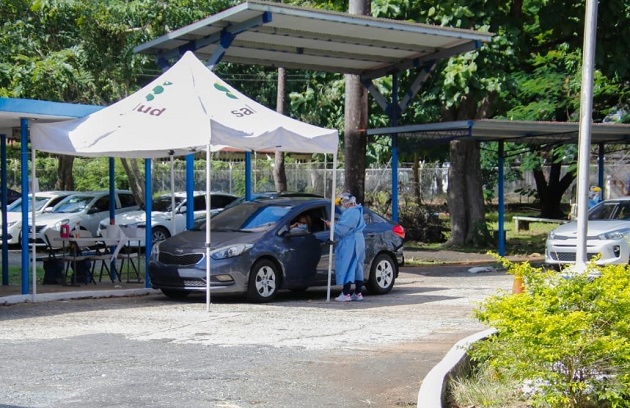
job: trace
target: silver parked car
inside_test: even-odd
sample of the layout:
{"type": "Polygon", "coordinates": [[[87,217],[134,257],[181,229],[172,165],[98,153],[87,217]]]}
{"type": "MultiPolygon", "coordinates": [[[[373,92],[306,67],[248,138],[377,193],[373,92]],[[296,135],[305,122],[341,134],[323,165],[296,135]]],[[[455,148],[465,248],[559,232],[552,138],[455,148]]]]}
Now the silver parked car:
{"type": "MultiPolygon", "coordinates": [[[[630,196],[621,198],[612,199],[601,202],[589,210],[588,215],[586,245],[587,261],[597,256],[596,264],[600,265],[615,264],[628,264],[630,260],[630,196]]],[[[550,232],[546,242],[545,263],[558,267],[575,263],[577,249],[577,220],[562,225],[550,232]]]]}
{"type": "MultiPolygon", "coordinates": [[[[213,294],[246,294],[249,300],[255,302],[267,302],[273,300],[280,289],[303,290],[309,287],[327,285],[329,258],[329,232],[324,221],[330,219],[330,201],[316,198],[296,197],[256,200],[229,207],[211,218],[211,253],[210,257],[211,275],[211,289],[213,294]],[[291,225],[303,216],[310,220],[310,230],[292,229],[291,225]]],[[[150,259],[149,270],[152,286],[170,297],[184,297],[193,292],[203,292],[206,288],[206,276],[205,219],[200,219],[193,230],[183,232],[154,245],[150,259]]],[[[366,224],[364,232],[366,243],[366,256],[364,268],[366,287],[371,294],[385,294],[391,290],[398,275],[398,267],[404,263],[403,252],[404,229],[400,225],[386,219],[366,208],[364,212],[366,224]]]]}
{"type": "MultiPolygon", "coordinates": [[[[109,214],[109,209],[110,197],[109,190],[103,191],[91,192],[83,192],[74,194],[67,197],[60,202],[49,212],[45,212],[35,219],[36,231],[36,240],[37,244],[44,244],[44,234],[46,230],[51,229],[60,231],[63,224],[68,224],[70,230],[77,229],[90,231],[93,235],[97,235],[100,221],[109,214]]],[[[116,190],[115,195],[115,210],[116,214],[123,212],[137,210],[139,209],[131,192],[126,190],[116,190]]],[[[29,236],[32,227],[29,223],[29,236]]],[[[30,236],[28,240],[32,240],[30,236]]]]}

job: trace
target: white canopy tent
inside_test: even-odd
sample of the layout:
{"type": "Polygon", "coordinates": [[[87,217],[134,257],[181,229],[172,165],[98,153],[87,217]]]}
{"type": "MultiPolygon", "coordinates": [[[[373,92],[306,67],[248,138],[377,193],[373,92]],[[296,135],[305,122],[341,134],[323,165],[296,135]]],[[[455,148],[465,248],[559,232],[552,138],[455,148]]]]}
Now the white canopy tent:
{"type": "MultiPolygon", "coordinates": [[[[224,82],[212,72],[191,52],[187,52],[176,64],[148,85],[123,100],[83,118],[51,123],[36,123],[31,126],[31,137],[33,149],[52,153],[90,157],[158,158],[184,155],[203,150],[207,151],[207,201],[210,193],[210,152],[226,150],[255,151],[276,151],[333,154],[334,169],[337,161],[338,131],[307,124],[280,114],[258,103],[242,94],[224,82]]],[[[206,259],[210,258],[210,221],[206,229],[206,259]]],[[[207,303],[209,309],[210,299],[210,267],[207,261],[207,303]]],[[[335,177],[333,177],[331,204],[331,213],[334,214],[335,177]]],[[[328,300],[330,296],[331,264],[329,266],[328,300]]],[[[207,202],[207,216],[210,220],[210,206],[207,202]]],[[[332,241],[334,225],[329,233],[332,241]]]]}

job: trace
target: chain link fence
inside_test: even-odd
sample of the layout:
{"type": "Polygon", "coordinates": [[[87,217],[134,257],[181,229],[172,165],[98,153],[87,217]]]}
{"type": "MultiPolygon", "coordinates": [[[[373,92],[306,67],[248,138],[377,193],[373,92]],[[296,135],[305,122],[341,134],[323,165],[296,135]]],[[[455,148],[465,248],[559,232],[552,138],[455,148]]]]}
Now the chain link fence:
{"type": "MultiPolygon", "coordinates": [[[[398,194],[401,199],[412,200],[419,194],[421,201],[426,204],[441,204],[446,202],[446,194],[448,187],[448,164],[421,163],[418,168],[418,183],[414,178],[412,164],[402,163],[398,170],[398,194]]],[[[333,172],[331,162],[296,162],[285,163],[288,191],[313,193],[329,197],[331,195],[333,172]]],[[[221,191],[237,195],[245,195],[245,163],[241,161],[218,161],[213,161],[211,176],[211,191],[221,191]]],[[[630,168],[625,161],[606,163],[604,189],[606,198],[624,196],[623,187],[630,175],[630,168]]],[[[366,169],[365,180],[365,196],[385,195],[391,197],[392,187],[392,168],[387,166],[366,169]]],[[[533,203],[534,197],[526,193],[536,190],[534,178],[531,172],[526,172],[521,179],[504,183],[505,202],[514,203],[533,203]]],[[[254,192],[275,191],[273,176],[273,158],[252,160],[252,188],[254,192]]],[[[90,180],[92,185],[96,183],[98,189],[105,189],[108,185],[107,166],[92,167],[88,164],[91,159],[77,159],[73,170],[74,180],[90,180]],[[103,171],[102,175],[93,173],[103,171]]],[[[56,160],[51,159],[43,160],[38,159],[36,172],[40,190],[54,190],[56,181],[56,160]]],[[[155,194],[171,191],[171,168],[168,162],[156,162],[153,171],[153,186],[155,194]]],[[[7,163],[7,182],[9,187],[20,191],[20,160],[10,159],[7,163]]],[[[183,163],[179,160],[173,172],[175,191],[184,191],[186,186],[186,170],[182,168],[183,163]]],[[[198,162],[200,169],[194,170],[194,189],[203,191],[206,187],[206,172],[202,162],[198,162]]],[[[116,178],[117,187],[123,189],[128,188],[128,183],[121,168],[117,163],[116,178]]],[[[338,169],[334,172],[338,194],[344,186],[344,169],[338,169]]],[[[575,202],[576,187],[574,182],[572,187],[567,190],[564,201],[575,202]]],[[[590,185],[598,185],[597,166],[591,166],[590,185]]],[[[495,188],[494,197],[498,194],[495,188]]]]}

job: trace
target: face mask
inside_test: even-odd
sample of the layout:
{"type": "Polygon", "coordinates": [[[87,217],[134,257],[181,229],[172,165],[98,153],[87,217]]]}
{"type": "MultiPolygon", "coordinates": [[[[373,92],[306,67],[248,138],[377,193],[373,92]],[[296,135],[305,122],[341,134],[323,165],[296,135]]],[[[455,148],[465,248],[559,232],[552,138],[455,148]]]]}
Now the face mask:
{"type": "Polygon", "coordinates": [[[307,225],[303,223],[298,223],[297,228],[305,230],[307,229],[307,225]]]}

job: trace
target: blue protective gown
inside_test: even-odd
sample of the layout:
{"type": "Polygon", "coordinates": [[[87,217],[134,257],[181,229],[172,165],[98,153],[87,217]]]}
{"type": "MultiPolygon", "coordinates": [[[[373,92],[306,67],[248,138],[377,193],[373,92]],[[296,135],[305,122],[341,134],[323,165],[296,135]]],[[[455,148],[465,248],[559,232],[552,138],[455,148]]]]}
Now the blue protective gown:
{"type": "Polygon", "coordinates": [[[336,242],[335,253],[335,276],[337,285],[341,285],[357,281],[363,281],[364,277],[363,267],[365,260],[365,243],[363,231],[366,226],[363,215],[363,208],[360,204],[347,209],[341,213],[339,220],[335,223],[334,238],[336,242]]]}

